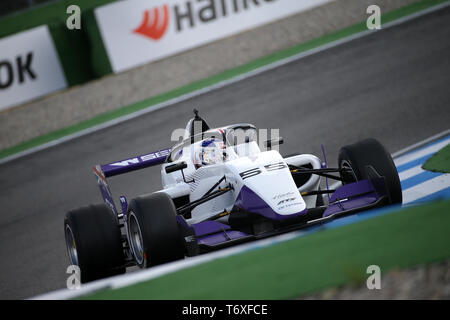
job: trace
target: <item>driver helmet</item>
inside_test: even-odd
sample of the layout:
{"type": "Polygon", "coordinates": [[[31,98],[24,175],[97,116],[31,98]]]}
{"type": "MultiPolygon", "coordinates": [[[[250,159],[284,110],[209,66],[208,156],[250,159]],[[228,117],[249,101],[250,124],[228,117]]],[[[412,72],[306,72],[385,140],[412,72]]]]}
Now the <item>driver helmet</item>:
{"type": "Polygon", "coordinates": [[[224,142],[214,138],[210,138],[212,139],[207,139],[201,142],[200,146],[197,148],[199,149],[197,154],[195,163],[197,168],[201,166],[209,165],[224,162],[227,158],[226,147],[224,142]]]}

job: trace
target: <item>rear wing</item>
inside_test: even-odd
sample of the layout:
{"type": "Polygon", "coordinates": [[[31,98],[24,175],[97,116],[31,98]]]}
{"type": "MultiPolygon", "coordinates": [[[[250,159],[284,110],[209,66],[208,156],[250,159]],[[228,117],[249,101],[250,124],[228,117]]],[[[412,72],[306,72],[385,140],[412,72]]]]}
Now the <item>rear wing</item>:
{"type": "Polygon", "coordinates": [[[168,148],[155,152],[131,158],[107,164],[94,166],[93,171],[95,175],[105,204],[109,206],[117,218],[118,212],[114,202],[110,188],[106,178],[126,173],[142,169],[152,166],[163,164],[169,155],[172,149],[168,148]]]}
{"type": "Polygon", "coordinates": [[[122,160],[117,162],[106,164],[100,166],[106,178],[141,169],[156,165],[163,164],[166,160],[171,151],[170,148],[147,154],[128,159],[122,160]]]}

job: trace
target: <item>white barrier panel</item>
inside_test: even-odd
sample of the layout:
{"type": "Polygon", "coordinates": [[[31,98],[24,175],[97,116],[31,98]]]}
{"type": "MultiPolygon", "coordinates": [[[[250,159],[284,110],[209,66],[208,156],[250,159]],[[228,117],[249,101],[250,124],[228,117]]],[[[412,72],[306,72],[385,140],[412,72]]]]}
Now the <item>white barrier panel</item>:
{"type": "Polygon", "coordinates": [[[335,0],[152,0],[128,0],[106,5],[95,9],[96,19],[114,72],[119,72],[187,50],[253,28],[254,28],[335,0]]]}
{"type": "Polygon", "coordinates": [[[67,87],[67,83],[56,51],[50,34],[47,26],[44,25],[0,39],[0,111],[15,105],[25,102],[63,88],[67,87]]]}

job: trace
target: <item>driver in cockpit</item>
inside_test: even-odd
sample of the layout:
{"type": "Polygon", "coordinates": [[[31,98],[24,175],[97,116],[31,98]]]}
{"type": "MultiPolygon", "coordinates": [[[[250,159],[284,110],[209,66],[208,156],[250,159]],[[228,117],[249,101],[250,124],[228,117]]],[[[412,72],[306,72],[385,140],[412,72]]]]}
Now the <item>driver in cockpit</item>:
{"type": "Polygon", "coordinates": [[[194,144],[193,161],[196,168],[197,169],[203,166],[220,163],[224,162],[228,160],[228,156],[225,143],[219,139],[211,138],[194,144]]]}

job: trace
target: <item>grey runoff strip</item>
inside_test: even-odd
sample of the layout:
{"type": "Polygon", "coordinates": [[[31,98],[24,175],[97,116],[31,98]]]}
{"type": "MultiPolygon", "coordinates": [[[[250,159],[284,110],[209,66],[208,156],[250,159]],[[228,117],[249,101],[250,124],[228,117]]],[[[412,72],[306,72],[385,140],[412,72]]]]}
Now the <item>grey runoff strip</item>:
{"type": "Polygon", "coordinates": [[[428,143],[432,142],[450,134],[450,128],[446,130],[441,132],[426,139],[407,147],[396,152],[392,154],[392,157],[395,158],[399,157],[424,145],[428,143]]]}
{"type": "MultiPolygon", "coordinates": [[[[8,162],[30,154],[50,148],[71,140],[78,138],[132,119],[151,112],[182,102],[201,95],[224,87],[229,85],[266,72],[287,64],[332,48],[372,34],[377,30],[366,30],[321,46],[269,64],[251,71],[192,92],[146,108],[130,114],[116,118],[112,120],[103,123],[54,140],[0,159],[0,164],[8,162]]],[[[450,1],[403,17],[382,25],[382,30],[387,29],[430,13],[437,11],[450,5],[450,1]]]]}

